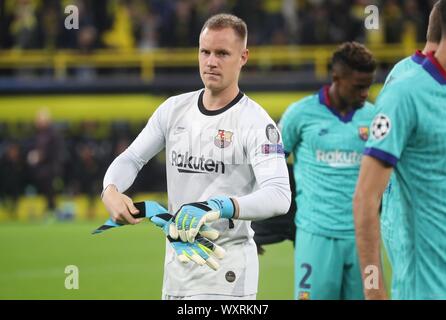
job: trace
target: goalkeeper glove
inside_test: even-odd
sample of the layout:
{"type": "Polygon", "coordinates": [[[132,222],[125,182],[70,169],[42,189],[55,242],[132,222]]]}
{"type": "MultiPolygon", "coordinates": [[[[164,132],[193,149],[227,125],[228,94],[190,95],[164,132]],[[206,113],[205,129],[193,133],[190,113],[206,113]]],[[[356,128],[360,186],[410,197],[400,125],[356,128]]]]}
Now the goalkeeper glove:
{"type": "MultiPolygon", "coordinates": [[[[153,223],[158,226],[160,226],[155,221],[159,219],[164,219],[166,214],[172,219],[172,215],[169,214],[167,209],[166,209],[156,202],[152,201],[146,201],[134,203],[134,206],[138,209],[139,213],[135,214],[132,214],[133,217],[138,218],[147,218],[153,223]]],[[[207,226],[203,226],[200,230],[200,235],[211,240],[215,240],[219,237],[219,233],[214,229],[207,226]]],[[[123,226],[127,224],[122,224],[114,222],[110,217],[104,224],[92,232],[92,234],[100,233],[111,228],[123,226]]],[[[175,230],[171,229],[175,227],[170,223],[168,224],[163,224],[164,228],[166,228],[165,233],[168,234],[172,233],[175,234],[175,230]]]]}
{"type": "Polygon", "coordinates": [[[213,255],[219,259],[222,259],[225,255],[225,250],[211,241],[199,235],[198,235],[193,243],[183,242],[179,240],[175,240],[168,236],[167,237],[173,249],[175,250],[178,260],[183,263],[187,263],[191,260],[200,265],[207,265],[214,270],[217,270],[219,267],[219,263],[211,256],[213,255]]]}
{"type": "MultiPolygon", "coordinates": [[[[142,202],[134,203],[134,206],[140,211],[136,214],[131,214],[135,218],[147,218],[151,220],[155,217],[164,214],[168,214],[168,211],[158,203],[153,201],[146,201],[142,202]]],[[[124,226],[125,224],[118,223],[109,218],[104,224],[91,233],[94,234],[100,233],[111,228],[124,226]]]]}
{"type": "MultiPolygon", "coordinates": [[[[149,218],[151,222],[162,229],[166,235],[172,247],[175,251],[180,262],[187,263],[191,260],[200,265],[206,264],[216,271],[219,267],[219,263],[210,255],[212,254],[219,259],[223,258],[225,254],[225,250],[208,239],[215,240],[219,235],[217,231],[207,226],[203,226],[200,230],[199,235],[194,243],[185,243],[178,240],[174,239],[169,236],[170,230],[173,226],[173,216],[166,212],[168,211],[157,203],[152,201],[134,203],[135,207],[139,210],[139,214],[133,215],[136,218],[149,218]]],[[[93,231],[93,234],[97,234],[114,227],[120,227],[124,224],[115,223],[112,219],[108,219],[104,225],[93,231]]]]}
{"type": "Polygon", "coordinates": [[[235,208],[233,201],[228,197],[220,197],[214,197],[204,202],[189,203],[182,206],[177,212],[174,217],[175,221],[174,226],[170,228],[170,236],[175,239],[179,238],[184,242],[193,243],[199,231],[206,223],[215,221],[221,218],[231,219],[234,216],[235,208]]]}

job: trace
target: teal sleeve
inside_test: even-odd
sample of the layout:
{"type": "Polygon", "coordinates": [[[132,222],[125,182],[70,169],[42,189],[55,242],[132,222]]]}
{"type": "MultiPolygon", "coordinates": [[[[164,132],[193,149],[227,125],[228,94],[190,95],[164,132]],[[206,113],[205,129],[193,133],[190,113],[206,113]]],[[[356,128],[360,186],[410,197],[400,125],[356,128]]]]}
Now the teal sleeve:
{"type": "Polygon", "coordinates": [[[300,119],[299,115],[301,107],[296,103],[289,106],[283,115],[279,123],[279,128],[281,131],[283,143],[286,154],[290,154],[294,151],[300,140],[300,132],[299,125],[300,119]]]}
{"type": "Polygon", "coordinates": [[[416,107],[411,98],[409,90],[404,90],[394,86],[391,90],[386,90],[379,98],[376,105],[378,110],[377,114],[372,122],[370,129],[371,134],[366,144],[364,154],[374,157],[392,166],[395,166],[406,146],[410,142],[410,138],[413,133],[417,120],[416,107]]]}

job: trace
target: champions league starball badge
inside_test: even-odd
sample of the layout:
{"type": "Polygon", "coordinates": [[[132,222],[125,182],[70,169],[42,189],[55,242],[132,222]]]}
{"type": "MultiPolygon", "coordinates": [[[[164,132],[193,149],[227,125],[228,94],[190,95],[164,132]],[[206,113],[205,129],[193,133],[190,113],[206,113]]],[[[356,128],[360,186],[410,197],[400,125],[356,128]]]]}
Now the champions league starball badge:
{"type": "Polygon", "coordinates": [[[280,135],[278,131],[274,125],[270,124],[269,123],[266,127],[266,136],[269,141],[274,144],[277,144],[280,140],[280,135]]]}
{"type": "Polygon", "coordinates": [[[373,121],[372,126],[372,133],[373,137],[377,140],[381,140],[382,139],[388,135],[391,129],[391,122],[388,116],[384,114],[378,114],[373,121]]]}

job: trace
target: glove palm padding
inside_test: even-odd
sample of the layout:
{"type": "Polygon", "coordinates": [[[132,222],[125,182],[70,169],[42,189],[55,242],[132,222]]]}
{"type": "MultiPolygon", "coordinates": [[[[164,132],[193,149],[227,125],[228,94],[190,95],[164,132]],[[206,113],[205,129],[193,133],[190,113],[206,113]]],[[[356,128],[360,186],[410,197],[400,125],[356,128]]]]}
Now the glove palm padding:
{"type": "Polygon", "coordinates": [[[206,227],[205,223],[213,222],[221,218],[231,219],[233,216],[235,208],[231,199],[227,197],[217,197],[207,200],[209,201],[191,203],[183,205],[177,212],[174,217],[174,222],[173,227],[170,228],[169,233],[173,239],[178,239],[178,237],[184,242],[193,243],[197,235],[203,227],[206,227]]]}

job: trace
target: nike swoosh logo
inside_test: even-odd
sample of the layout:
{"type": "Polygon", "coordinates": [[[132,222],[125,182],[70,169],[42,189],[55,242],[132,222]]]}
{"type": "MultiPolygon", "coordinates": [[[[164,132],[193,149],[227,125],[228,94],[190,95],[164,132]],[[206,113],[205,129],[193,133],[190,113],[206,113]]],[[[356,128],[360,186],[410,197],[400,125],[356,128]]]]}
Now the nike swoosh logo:
{"type": "Polygon", "coordinates": [[[322,136],[328,134],[328,130],[327,129],[323,129],[319,132],[319,136],[322,136]]]}

